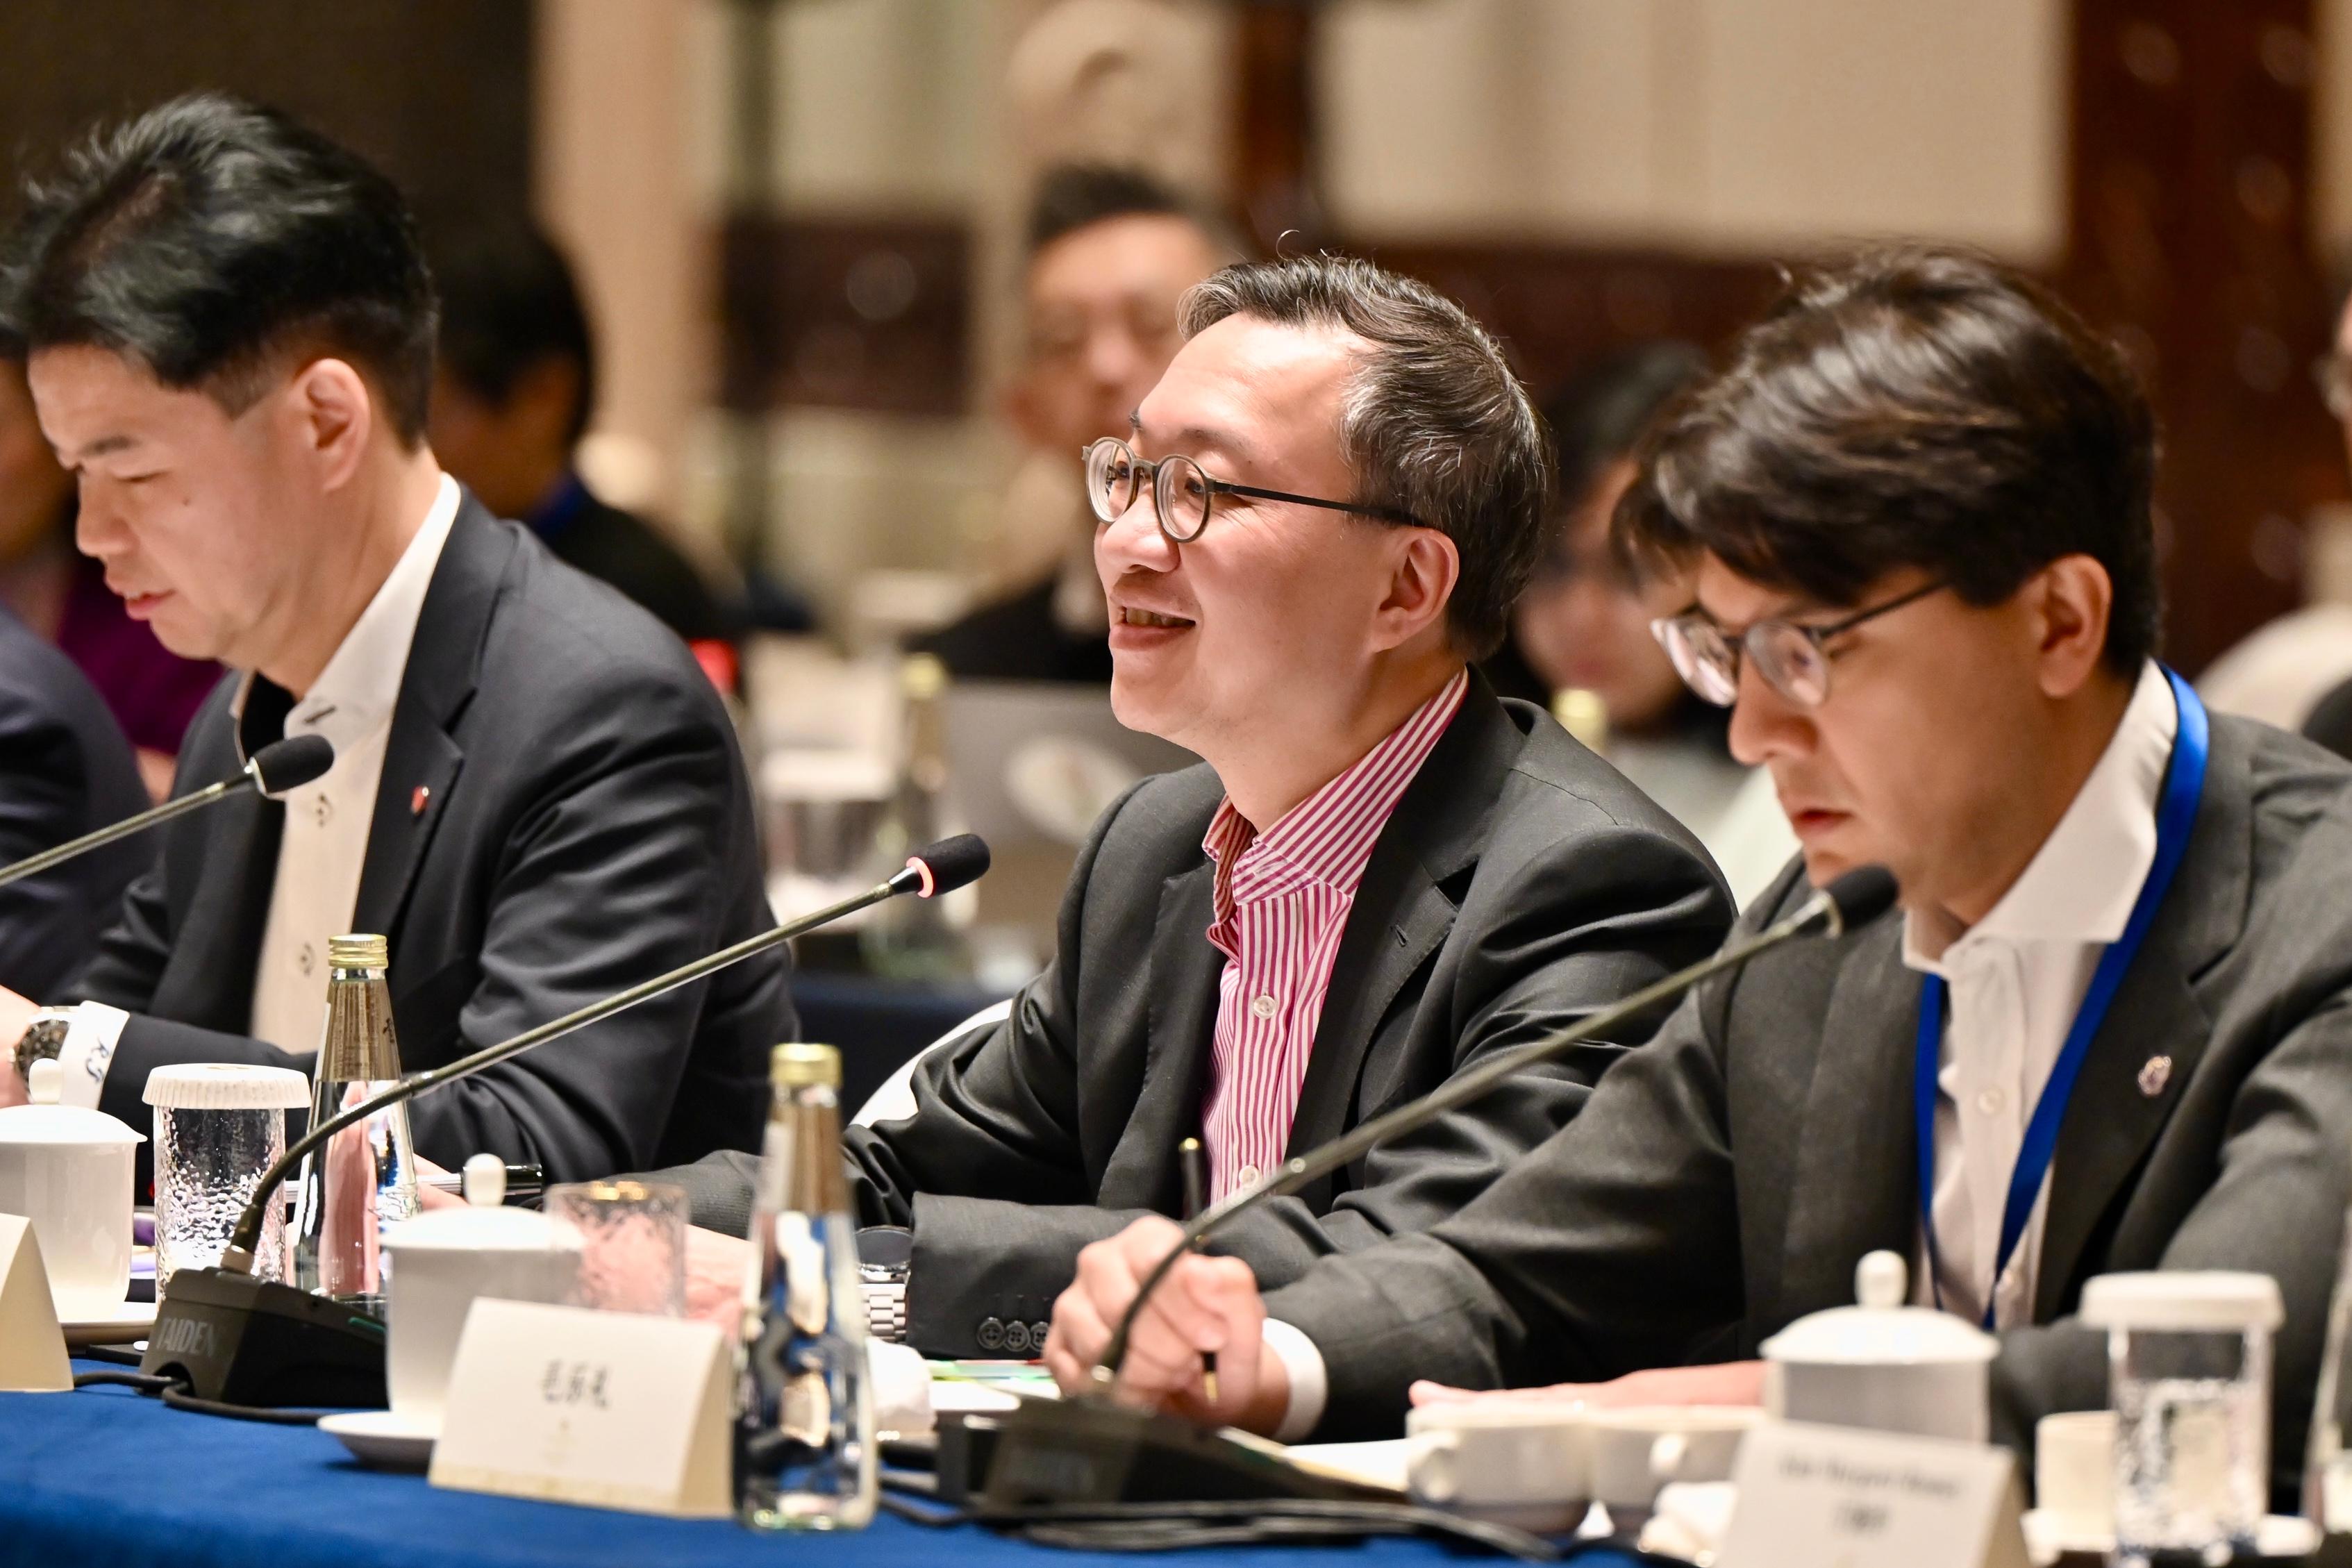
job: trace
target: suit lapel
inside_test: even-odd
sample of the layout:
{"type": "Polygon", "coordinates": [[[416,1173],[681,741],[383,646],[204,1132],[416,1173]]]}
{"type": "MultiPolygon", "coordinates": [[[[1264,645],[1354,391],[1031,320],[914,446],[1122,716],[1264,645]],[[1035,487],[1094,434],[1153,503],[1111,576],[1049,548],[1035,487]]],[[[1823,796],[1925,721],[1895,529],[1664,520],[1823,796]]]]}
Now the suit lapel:
{"type": "Polygon", "coordinates": [[[208,808],[213,819],[206,825],[204,868],[175,936],[171,964],[149,1008],[154,1015],[241,1036],[249,1028],[257,963],[275,883],[284,811],[283,805],[250,793],[242,793],[208,808]]]}
{"type": "Polygon", "coordinates": [[[1141,1205],[1173,1215],[1181,1204],[1181,1179],[1176,1161],[1177,1143],[1199,1131],[1208,1081],[1223,956],[1205,937],[1214,916],[1213,896],[1214,866],[1204,858],[1201,864],[1163,882],[1150,960],[1145,1068],[1132,1110],[1106,1169],[1099,1200],[1107,1206],[1141,1205]]]}
{"type": "Polygon", "coordinates": [[[509,531],[499,527],[469,493],[463,500],[422,605],[386,743],[354,914],[354,930],[389,934],[397,927],[416,870],[448,804],[465,756],[451,731],[476,687],[483,644],[515,542],[509,531]]]}
{"type": "Polygon", "coordinates": [[[2086,1054],[2062,1125],[2053,1158],[2035,1284],[2035,1321],[2047,1321],[2062,1314],[2079,1290],[2087,1249],[2193,1074],[2210,1037],[2212,1017],[2194,989],[2198,978],[2235,942],[2242,928],[2252,872],[2252,824],[2244,743],[2234,729],[2216,723],[2205,792],[2189,846],[2168,894],[2086,1054]]]}
{"type": "Polygon", "coordinates": [[[1889,1247],[1909,1259],[1917,1222],[1915,1142],[1909,1108],[1919,980],[1900,963],[1901,921],[1891,917],[1854,938],[1854,948],[1840,966],[1823,1021],[1795,1158],[1779,1301],[1762,1305],[1770,1320],[1853,1300],[1853,1266],[1868,1251],[1889,1247]]]}
{"type": "MultiPolygon", "coordinates": [[[[1525,737],[1475,669],[1460,708],[1391,814],[1366,867],[1336,956],[1286,1149],[1293,1154],[1338,1136],[1353,1124],[1358,1084],[1380,1026],[1412,977],[1438,951],[1452,929],[1457,908],[1440,885],[1474,866],[1502,779],[1525,744],[1525,737]]],[[[1314,1208],[1328,1206],[1334,1182],[1328,1177],[1300,1194],[1314,1208]]]]}

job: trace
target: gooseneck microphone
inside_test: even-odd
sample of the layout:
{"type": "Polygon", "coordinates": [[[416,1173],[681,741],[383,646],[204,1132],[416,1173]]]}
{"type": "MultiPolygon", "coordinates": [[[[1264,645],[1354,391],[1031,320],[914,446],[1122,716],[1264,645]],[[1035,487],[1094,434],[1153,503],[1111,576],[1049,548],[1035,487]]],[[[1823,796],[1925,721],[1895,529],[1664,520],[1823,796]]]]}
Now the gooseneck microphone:
{"type": "Polygon", "coordinates": [[[1424,1095],[1296,1157],[1213,1205],[1184,1226],[1180,1240],[1144,1278],[1092,1373],[1093,1391],[1071,1401],[1030,1400],[1003,1420],[988,1479],[986,1503],[994,1507],[1146,1500],[1345,1498],[1354,1494],[1305,1470],[1276,1463],[1262,1451],[1171,1415],[1116,1405],[1108,1399],[1142,1308],[1178,1260],[1239,1216],[1275,1197],[1288,1194],[1372,1150],[1480,1097],[1504,1080],[1567,1052],[1793,938],[1816,934],[1836,937],[1879,917],[1897,900],[1897,879],[1884,868],[1871,865],[1842,875],[1786,917],[1702,962],[1660,980],[1544,1039],[1497,1055],[1424,1095]]]}
{"type": "Polygon", "coordinates": [[[705,977],[865,908],[901,896],[939,897],[976,880],[990,868],[990,850],[982,838],[967,833],[919,850],[898,873],[871,888],[434,1069],[421,1072],[312,1126],[265,1172],[240,1215],[218,1267],[176,1272],[161,1303],[141,1372],[181,1378],[200,1399],[255,1406],[303,1405],[381,1406],[384,1403],[383,1322],[362,1309],[253,1276],[256,1247],[278,1185],[307,1156],[341,1131],[394,1104],[461,1079],[705,977]]]}
{"type": "Polygon", "coordinates": [[[1233,1193],[1186,1225],[1181,1240],[1143,1280],[1091,1375],[1100,1388],[1110,1388],[1125,1358],[1133,1325],[1150,1297],[1178,1260],[1242,1214],[1273,1198],[1286,1195],[1369,1152],[1389,1138],[1407,1133],[1475,1099],[1526,1069],[1551,1060],[1572,1046],[1606,1035],[1635,1016],[1793,938],[1817,933],[1835,938],[1878,917],[1896,901],[1897,879],[1882,866],[1868,866],[1848,872],[1816,892],[1799,909],[1742,942],[1727,945],[1709,958],[1660,980],[1545,1039],[1498,1055],[1447,1081],[1421,1098],[1360,1124],[1349,1132],[1287,1161],[1255,1182],[1233,1193]]]}
{"type": "Polygon", "coordinates": [[[228,798],[248,787],[266,796],[276,797],[319,779],[332,766],[336,753],[331,742],[320,735],[300,735],[262,747],[237,774],[1,868],[0,887],[42,872],[87,852],[228,798]]]}

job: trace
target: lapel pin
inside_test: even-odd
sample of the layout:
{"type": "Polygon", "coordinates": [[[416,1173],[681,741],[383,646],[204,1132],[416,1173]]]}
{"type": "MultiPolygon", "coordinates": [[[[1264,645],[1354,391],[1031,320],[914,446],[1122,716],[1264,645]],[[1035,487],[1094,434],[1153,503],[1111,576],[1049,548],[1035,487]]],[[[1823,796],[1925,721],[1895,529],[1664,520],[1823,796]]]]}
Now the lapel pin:
{"type": "Polygon", "coordinates": [[[2152,1099],[2161,1094],[2168,1083],[2173,1064],[2168,1055],[2158,1055],[2149,1058],[2143,1066],[2137,1076],[2137,1086],[2144,1096],[2152,1099]]]}
{"type": "Polygon", "coordinates": [[[412,816],[421,816],[430,802],[431,793],[429,786],[419,784],[413,790],[411,799],[412,816]]]}

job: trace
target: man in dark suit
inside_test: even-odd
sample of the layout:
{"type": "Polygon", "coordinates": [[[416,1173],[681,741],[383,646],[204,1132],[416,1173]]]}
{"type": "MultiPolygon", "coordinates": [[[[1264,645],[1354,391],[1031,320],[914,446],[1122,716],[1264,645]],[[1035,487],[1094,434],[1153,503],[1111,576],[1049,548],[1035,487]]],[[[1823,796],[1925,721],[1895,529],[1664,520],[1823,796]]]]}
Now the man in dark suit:
{"type": "MultiPolygon", "coordinates": [[[[149,805],[131,748],[97,691],[66,657],[0,607],[0,868],[133,815],[149,805]]],[[[94,951],[99,934],[114,917],[123,890],[147,862],[152,848],[133,838],[110,845],[32,878],[0,888],[0,986],[37,994],[53,993],[78,976],[94,951]]]]}
{"type": "Polygon", "coordinates": [[[434,236],[430,258],[441,306],[428,438],[437,458],[497,516],[522,520],[561,560],[631,596],[688,643],[730,643],[740,635],[739,616],[726,607],[694,565],[655,525],[597,497],[578,473],[575,458],[595,406],[598,372],[594,339],[571,267],[551,240],[526,221],[476,221],[434,236]]]}
{"type": "MultiPolygon", "coordinates": [[[[286,734],[322,734],[337,747],[333,769],[279,804],[247,795],[173,825],[68,1008],[46,1009],[0,992],[0,1093],[22,1095],[21,1064],[46,1050],[66,1058],[66,1096],[135,1120],[149,1070],[189,1059],[305,1065],[318,1040],[328,937],[352,930],[385,933],[404,1068],[429,1068],[765,928],[746,773],[721,702],[685,648],[648,616],[488,513],[440,470],[423,436],[432,359],[433,288],[397,192],[354,156],[276,114],[216,97],[177,100],[90,143],[31,195],[0,274],[0,325],[25,345],[42,428],[80,482],[79,539],[137,616],[178,652],[219,658],[235,671],[194,721],[181,759],[184,787],[227,774],[249,751],[286,734]]],[[[753,1142],[763,1112],[765,1053],[792,1026],[781,957],[768,955],[418,1100],[412,1114],[419,1151],[447,1165],[487,1149],[569,1180],[753,1142]]]]}
{"type": "MultiPolygon", "coordinates": [[[[1545,489],[1542,439],[1531,410],[1493,342],[1448,300],[1360,262],[1312,258],[1224,270],[1187,297],[1187,343],[1133,416],[1130,440],[1097,448],[1097,569],[1111,608],[1112,701],[1122,721],[1194,749],[1206,765],[1146,781],[1104,814],[1071,877],[1054,963],[1016,999],[1008,1021],[933,1053],[914,1074],[915,1113],[849,1134],[854,1194],[864,1222],[913,1226],[905,1333],[927,1354],[1030,1354],[1078,1249],[1140,1212],[1176,1213],[1184,1198],[1179,1143],[1201,1134],[1213,1196],[1500,1051],[1593,1011],[1712,948],[1728,922],[1727,892],[1690,836],[1531,704],[1502,703],[1465,664],[1496,645],[1537,545],[1545,489]],[[1343,409],[1356,420],[1352,459],[1342,453],[1343,409]]],[[[1515,1080],[1475,1111],[1393,1142],[1232,1234],[1229,1245],[1274,1279],[1433,1223],[1466,1201],[1574,1114],[1627,1037],[1515,1080]]],[[[741,1221],[745,1173],[704,1167],[705,1220],[741,1221]]]]}
{"type": "MultiPolygon", "coordinates": [[[[2040,1415],[2105,1403],[2105,1338],[2073,1320],[2085,1280],[2118,1269],[2236,1269],[2273,1275],[2284,1295],[2272,1441],[2279,1487],[2290,1494],[2299,1469],[2347,1191],[2345,1129],[2352,1126],[2352,770],[2273,729],[2205,714],[2189,688],[2154,664],[2159,609],[2150,515],[2152,418],[2126,363],[2036,286],[1979,259],[1929,252],[1878,256],[1801,284],[1657,437],[1619,526],[1634,546],[1697,566],[1697,603],[1665,637],[1695,690],[1734,707],[1733,748],[1772,772],[1816,882],[1874,861],[1898,873],[1905,911],[1835,941],[1788,947],[1704,988],[1602,1081],[1580,1118],[1432,1232],[1323,1263],[1260,1300],[1244,1262],[1189,1258],[1145,1309],[1129,1392],[1259,1427],[1356,1436],[1394,1430],[1411,1397],[1568,1381],[1550,1398],[1715,1403],[1759,1398],[1758,1343],[1798,1316],[1852,1301],[1856,1260],[1879,1248],[1915,1259],[1913,1297],[1995,1328],[1994,1435],[2026,1448],[2040,1415]],[[1222,1400],[1212,1405],[1182,1358],[1217,1349],[1222,1400]],[[2051,1096],[2054,1145],[2027,1137],[2029,1116],[2051,1096]],[[2014,1232],[2003,1221],[2014,1191],[2028,1219],[2014,1232]]],[[[1171,1230],[1155,1222],[1089,1252],[1057,1310],[1049,1361],[1075,1387],[1171,1230]]],[[[1806,894],[1794,868],[1742,921],[1752,931],[1806,894]]]]}

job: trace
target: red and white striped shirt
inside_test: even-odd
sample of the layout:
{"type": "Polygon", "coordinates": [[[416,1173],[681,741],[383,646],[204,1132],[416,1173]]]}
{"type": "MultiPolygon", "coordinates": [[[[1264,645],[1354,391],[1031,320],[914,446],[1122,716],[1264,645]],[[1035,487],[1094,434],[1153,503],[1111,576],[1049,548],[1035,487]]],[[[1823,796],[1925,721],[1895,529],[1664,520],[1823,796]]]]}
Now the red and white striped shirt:
{"type": "Polygon", "coordinates": [[[1220,805],[1202,843],[1216,867],[1208,940],[1227,958],[1221,978],[1203,1139],[1210,1163],[1213,1201],[1250,1182],[1283,1159],[1332,970],[1352,904],[1377,839],[1402,795],[1457,711],[1468,686],[1462,671],[1366,754],[1260,834],[1227,800],[1220,805]]]}

